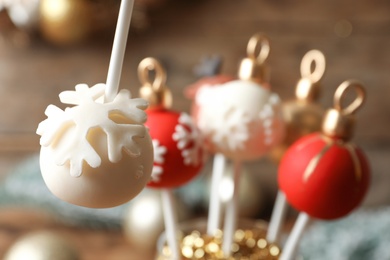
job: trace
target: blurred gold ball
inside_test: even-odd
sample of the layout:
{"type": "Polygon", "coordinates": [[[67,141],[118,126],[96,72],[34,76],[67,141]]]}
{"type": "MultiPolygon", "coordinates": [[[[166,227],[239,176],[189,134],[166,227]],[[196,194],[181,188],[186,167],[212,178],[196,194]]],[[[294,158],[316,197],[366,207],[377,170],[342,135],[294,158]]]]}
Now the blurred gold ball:
{"type": "Polygon", "coordinates": [[[47,231],[39,231],[28,234],[24,236],[18,240],[10,247],[5,256],[4,260],[53,260],[53,259],[60,260],[77,260],[81,259],[76,249],[62,237],[55,233],[47,231]]]}
{"type": "Polygon", "coordinates": [[[279,145],[275,147],[270,151],[269,156],[275,163],[279,163],[284,153],[293,142],[306,135],[311,133],[316,132],[321,130],[321,126],[324,113],[324,109],[316,103],[312,102],[307,102],[300,100],[293,100],[288,102],[283,103],[282,107],[283,115],[284,120],[286,129],[286,135],[284,141],[279,145]]]}
{"type": "MultiPolygon", "coordinates": [[[[156,190],[148,189],[143,192],[134,199],[130,204],[124,216],[123,223],[123,231],[126,238],[132,246],[142,250],[155,250],[158,238],[165,229],[163,211],[160,192],[156,190]]],[[[176,199],[175,209],[178,215],[178,222],[188,217],[189,211],[180,200],[176,199]]]]}
{"type": "Polygon", "coordinates": [[[44,38],[53,43],[61,45],[67,45],[79,43],[87,38],[91,32],[92,24],[92,9],[89,2],[83,0],[41,0],[40,11],[40,27],[42,35],[44,38]]]}

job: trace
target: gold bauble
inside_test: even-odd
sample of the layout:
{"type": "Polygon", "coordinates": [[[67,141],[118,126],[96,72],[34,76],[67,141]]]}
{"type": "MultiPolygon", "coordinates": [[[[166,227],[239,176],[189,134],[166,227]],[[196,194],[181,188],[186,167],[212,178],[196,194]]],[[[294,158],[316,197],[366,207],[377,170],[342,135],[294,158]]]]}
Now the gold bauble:
{"type": "MultiPolygon", "coordinates": [[[[147,189],[131,201],[124,216],[123,223],[123,231],[126,238],[132,246],[142,250],[153,250],[156,248],[157,240],[165,228],[160,192],[157,190],[147,189]]],[[[178,215],[178,220],[180,221],[186,218],[189,212],[180,200],[176,199],[175,201],[176,211],[178,215]]]]}
{"type": "Polygon", "coordinates": [[[81,259],[80,255],[74,247],[63,238],[57,234],[53,232],[47,231],[38,231],[26,235],[21,238],[14,243],[9,249],[3,259],[6,260],[55,260],[77,260],[81,259]]]}
{"type": "Polygon", "coordinates": [[[40,11],[40,28],[43,37],[51,42],[61,45],[67,45],[79,43],[87,38],[91,32],[92,24],[92,9],[89,3],[85,0],[41,0],[40,11]]]}
{"type": "Polygon", "coordinates": [[[310,50],[303,58],[301,64],[301,72],[302,78],[298,81],[295,92],[296,99],[285,102],[282,105],[283,118],[285,123],[286,133],[284,140],[280,145],[275,147],[270,151],[269,156],[274,163],[279,163],[284,153],[291,144],[300,138],[308,134],[322,130],[321,129],[322,121],[324,114],[324,109],[316,102],[319,96],[320,88],[320,82],[325,70],[325,58],[322,52],[315,50],[310,50]],[[311,68],[314,63],[314,70],[311,68]]]}

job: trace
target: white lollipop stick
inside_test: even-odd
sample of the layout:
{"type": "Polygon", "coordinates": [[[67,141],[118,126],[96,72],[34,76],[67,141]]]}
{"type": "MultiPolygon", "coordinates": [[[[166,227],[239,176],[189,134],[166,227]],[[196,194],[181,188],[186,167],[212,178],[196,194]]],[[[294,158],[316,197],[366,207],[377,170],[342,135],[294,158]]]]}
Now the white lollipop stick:
{"type": "Polygon", "coordinates": [[[298,217],[290,234],[282,251],[282,253],[279,259],[280,260],[293,260],[295,256],[297,249],[299,243],[303,233],[310,219],[310,216],[305,213],[301,212],[298,217]]]}
{"type": "Polygon", "coordinates": [[[209,209],[208,217],[207,230],[207,234],[214,237],[216,230],[220,229],[221,215],[221,202],[219,194],[220,189],[220,185],[223,175],[225,168],[226,160],[224,155],[218,153],[214,155],[213,169],[211,183],[211,189],[209,209]]]}
{"type": "Polygon", "coordinates": [[[222,250],[225,258],[230,257],[231,253],[231,245],[232,247],[234,233],[236,229],[238,214],[238,207],[239,191],[241,167],[241,162],[236,161],[234,164],[234,177],[233,175],[234,181],[234,191],[232,197],[228,202],[227,207],[226,205],[225,220],[223,234],[223,239],[222,250]]]}
{"type": "Polygon", "coordinates": [[[116,29],[110,61],[106,83],[107,86],[105,92],[105,101],[112,101],[118,93],[119,85],[126,46],[131,19],[134,2],[134,0],[122,0],[119,12],[117,25],[116,29]]]}
{"type": "Polygon", "coordinates": [[[176,260],[180,260],[180,252],[177,234],[178,229],[177,225],[177,221],[176,212],[174,204],[174,198],[171,189],[162,189],[161,191],[162,205],[164,217],[165,228],[165,232],[167,240],[167,243],[170,249],[171,253],[171,258],[169,259],[176,260]]]}
{"type": "Polygon", "coordinates": [[[287,203],[285,194],[281,191],[279,190],[278,192],[273,210],[268,228],[266,239],[269,243],[278,243],[280,236],[282,226],[285,221],[286,214],[288,205],[287,203]]]}

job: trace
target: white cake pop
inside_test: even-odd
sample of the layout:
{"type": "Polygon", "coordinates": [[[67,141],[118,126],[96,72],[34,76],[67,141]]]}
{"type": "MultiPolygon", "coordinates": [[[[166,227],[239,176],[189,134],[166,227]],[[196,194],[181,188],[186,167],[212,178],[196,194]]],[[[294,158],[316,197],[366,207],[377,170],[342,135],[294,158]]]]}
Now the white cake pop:
{"type": "Polygon", "coordinates": [[[197,124],[205,138],[206,146],[212,151],[224,154],[228,158],[238,161],[244,161],[258,159],[274,145],[280,141],[284,132],[280,103],[278,95],[270,91],[267,81],[267,72],[264,64],[269,52],[269,46],[268,41],[264,36],[256,34],[250,39],[247,50],[248,54],[248,58],[243,59],[240,66],[239,75],[239,80],[231,81],[217,86],[209,87],[205,87],[199,90],[196,96],[196,103],[200,106],[197,124]],[[259,44],[261,44],[261,49],[257,57],[255,51],[259,44]]]}
{"type": "Polygon", "coordinates": [[[76,86],[76,91],[65,91],[60,94],[61,103],[76,105],[63,110],[53,105],[49,105],[44,113],[49,117],[38,125],[37,133],[41,136],[40,142],[41,146],[40,165],[43,178],[51,192],[62,200],[78,205],[95,208],[112,207],[125,203],[137,195],[145,186],[150,179],[153,162],[153,151],[152,142],[147,130],[143,124],[146,120],[146,114],[143,110],[147,108],[147,101],[138,98],[132,99],[128,90],[121,90],[111,102],[103,102],[105,84],[98,84],[90,88],[83,83],[76,86]]]}

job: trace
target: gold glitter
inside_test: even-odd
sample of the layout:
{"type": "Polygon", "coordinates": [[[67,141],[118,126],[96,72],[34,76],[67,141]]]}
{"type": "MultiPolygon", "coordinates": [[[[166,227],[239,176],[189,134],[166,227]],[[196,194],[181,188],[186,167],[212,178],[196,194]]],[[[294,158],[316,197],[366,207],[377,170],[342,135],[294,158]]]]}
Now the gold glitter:
{"type": "MultiPolygon", "coordinates": [[[[266,236],[266,230],[259,227],[251,229],[239,229],[234,232],[234,241],[231,247],[231,256],[227,257],[223,255],[222,249],[223,233],[219,230],[214,237],[207,234],[202,234],[198,231],[194,231],[184,236],[183,233],[180,246],[182,256],[179,260],[259,260],[278,260],[281,252],[278,246],[275,244],[268,243],[265,238],[266,236]]],[[[166,244],[162,249],[161,255],[158,258],[158,260],[170,260],[172,253],[168,246],[166,244]]]]}

